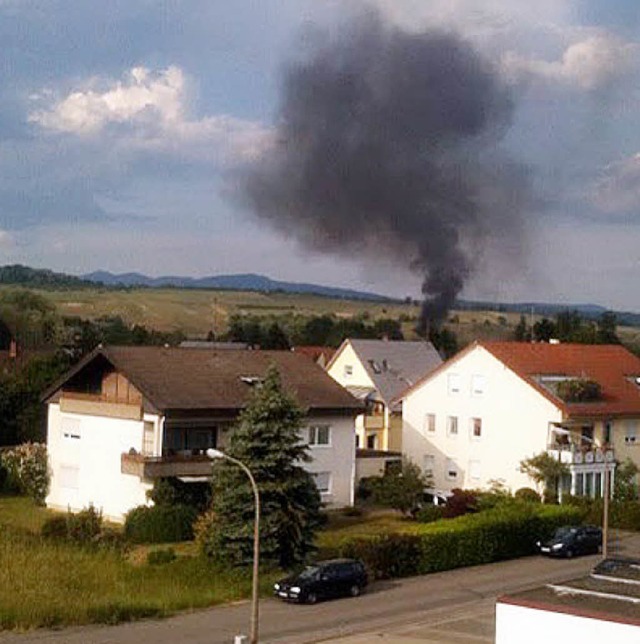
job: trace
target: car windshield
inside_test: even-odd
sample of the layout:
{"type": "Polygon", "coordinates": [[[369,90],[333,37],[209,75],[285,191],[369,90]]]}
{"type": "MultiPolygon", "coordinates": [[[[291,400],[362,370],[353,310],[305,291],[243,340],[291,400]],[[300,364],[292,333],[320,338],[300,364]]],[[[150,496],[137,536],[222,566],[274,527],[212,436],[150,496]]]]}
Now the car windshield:
{"type": "Polygon", "coordinates": [[[301,579],[310,579],[316,577],[318,574],[320,569],[316,566],[306,566],[302,572],[297,576],[301,579]]]}
{"type": "Polygon", "coordinates": [[[561,527],[556,530],[553,536],[554,539],[561,539],[571,535],[575,534],[577,530],[575,527],[568,527],[564,526],[566,527],[561,527]]]}

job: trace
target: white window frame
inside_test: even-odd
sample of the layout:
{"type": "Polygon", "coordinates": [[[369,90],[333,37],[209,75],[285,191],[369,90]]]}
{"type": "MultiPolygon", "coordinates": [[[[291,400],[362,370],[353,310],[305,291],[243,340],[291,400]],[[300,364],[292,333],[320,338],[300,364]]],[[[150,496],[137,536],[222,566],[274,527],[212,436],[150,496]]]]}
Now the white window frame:
{"type": "Polygon", "coordinates": [[[353,365],[349,364],[345,364],[343,368],[343,374],[344,378],[349,378],[353,376],[353,365]]]}
{"type": "Polygon", "coordinates": [[[323,472],[315,472],[311,474],[318,490],[321,495],[327,495],[331,494],[332,486],[332,473],[328,471],[323,472]],[[326,486],[321,487],[318,483],[319,477],[326,477],[326,486]]]}
{"type": "Polygon", "coordinates": [[[447,436],[457,437],[459,431],[459,427],[458,416],[451,415],[447,417],[447,426],[446,428],[447,432],[447,436]]]}
{"type": "Polygon", "coordinates": [[[60,464],[58,471],[58,482],[59,486],[65,489],[78,490],[79,488],[79,483],[80,467],[77,465],[72,465],[60,464]]]}
{"type": "Polygon", "coordinates": [[[481,464],[480,460],[474,459],[469,461],[469,479],[472,481],[477,481],[481,480],[481,464]]]}
{"type": "Polygon", "coordinates": [[[436,432],[436,413],[426,413],[424,419],[424,432],[432,434],[436,432]]]}
{"type": "Polygon", "coordinates": [[[449,395],[458,395],[461,390],[461,378],[460,374],[452,373],[447,375],[447,390],[449,395]]]}
{"type": "Polygon", "coordinates": [[[486,377],[481,374],[473,374],[471,380],[471,395],[474,397],[479,397],[483,396],[486,390],[486,377]]]}
{"type": "Polygon", "coordinates": [[[625,436],[624,440],[625,444],[629,445],[640,444],[640,441],[638,441],[637,430],[637,425],[636,421],[632,420],[627,420],[625,424],[625,436]]]}
{"type": "Polygon", "coordinates": [[[423,454],[423,473],[428,476],[435,476],[435,455],[431,454],[423,454]]]}
{"type": "Polygon", "coordinates": [[[458,481],[458,468],[456,463],[454,459],[447,458],[445,462],[445,476],[446,480],[454,481],[458,481]]]}
{"type": "Polygon", "coordinates": [[[471,439],[477,441],[482,439],[483,433],[483,425],[482,418],[478,417],[471,417],[469,420],[469,434],[471,439]],[[479,429],[479,434],[475,435],[476,423],[477,421],[479,429]]]}
{"type": "Polygon", "coordinates": [[[65,441],[76,441],[80,440],[82,436],[81,425],[81,419],[69,416],[62,416],[60,428],[61,430],[61,438],[65,441]]]}
{"type": "Polygon", "coordinates": [[[308,445],[314,447],[331,447],[331,426],[328,424],[309,425],[308,432],[308,445]],[[325,432],[326,429],[326,441],[320,441],[321,436],[321,432],[325,432]]]}
{"type": "Polygon", "coordinates": [[[154,455],[155,443],[155,423],[152,421],[143,421],[143,431],[142,448],[141,452],[143,455],[152,456],[154,455]]]}

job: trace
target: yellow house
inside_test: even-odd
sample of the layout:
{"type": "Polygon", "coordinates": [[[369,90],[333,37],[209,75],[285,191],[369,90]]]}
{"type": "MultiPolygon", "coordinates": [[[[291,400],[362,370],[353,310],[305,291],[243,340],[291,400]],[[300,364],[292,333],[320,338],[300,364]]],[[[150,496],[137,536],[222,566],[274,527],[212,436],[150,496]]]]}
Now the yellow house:
{"type": "Polygon", "coordinates": [[[366,412],[356,417],[356,447],[372,450],[393,451],[400,452],[402,448],[402,413],[400,404],[392,402],[397,395],[443,362],[431,343],[382,340],[348,339],[343,342],[326,367],[328,374],[357,398],[365,402],[366,412]]]}

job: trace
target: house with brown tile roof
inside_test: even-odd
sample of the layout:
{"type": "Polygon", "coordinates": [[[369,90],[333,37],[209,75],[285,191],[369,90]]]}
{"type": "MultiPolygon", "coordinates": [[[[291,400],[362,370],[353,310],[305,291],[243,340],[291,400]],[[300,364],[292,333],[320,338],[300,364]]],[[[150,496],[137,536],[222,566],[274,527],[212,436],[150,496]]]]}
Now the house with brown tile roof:
{"type": "Polygon", "coordinates": [[[212,447],[223,449],[241,409],[245,406],[252,388],[258,386],[270,365],[276,364],[285,388],[307,412],[301,439],[310,445],[311,462],[304,465],[314,476],[324,502],[334,506],[352,505],[355,464],[354,417],[361,411],[361,404],[307,357],[284,351],[233,351],[194,347],[99,347],[73,368],[45,393],[48,410],[48,445],[51,474],[51,485],[46,505],[53,508],[78,510],[92,504],[111,519],[121,520],[130,508],[147,503],[146,493],[158,478],[177,477],[186,480],[206,480],[212,467],[205,450],[212,447]]]}
{"type": "Polygon", "coordinates": [[[426,374],[399,396],[403,403],[403,451],[434,476],[436,486],[445,490],[457,487],[479,488],[488,486],[494,480],[501,480],[513,490],[533,484],[518,468],[522,460],[545,451],[566,463],[570,472],[562,482],[561,492],[597,496],[603,494],[605,469],[614,475],[615,463],[629,458],[640,466],[640,359],[620,345],[599,345],[498,342],[475,342],[431,373],[426,374]]]}

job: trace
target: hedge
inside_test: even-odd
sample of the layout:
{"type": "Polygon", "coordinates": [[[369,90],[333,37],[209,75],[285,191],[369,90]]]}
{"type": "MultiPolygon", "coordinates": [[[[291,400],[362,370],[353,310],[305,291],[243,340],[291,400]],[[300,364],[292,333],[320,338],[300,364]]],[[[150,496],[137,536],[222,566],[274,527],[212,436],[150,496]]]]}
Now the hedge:
{"type": "Polygon", "coordinates": [[[126,517],[124,531],[126,539],[134,543],[156,543],[186,541],[194,538],[193,525],[197,517],[197,511],[192,507],[184,505],[161,506],[139,506],[131,510],[126,517]]]}
{"type": "MultiPolygon", "coordinates": [[[[631,500],[629,501],[622,501],[612,500],[609,504],[609,526],[612,528],[635,531],[640,531],[640,502],[631,500]]],[[[599,525],[602,523],[603,511],[603,499],[593,499],[586,497],[569,497],[565,499],[565,503],[579,508],[583,511],[585,518],[585,522],[599,525]]]]}
{"type": "Polygon", "coordinates": [[[480,513],[419,526],[415,533],[399,533],[347,540],[339,546],[339,555],[362,559],[374,578],[390,578],[417,575],[492,562],[529,555],[536,552],[535,540],[548,538],[556,528],[562,525],[581,523],[584,512],[579,508],[563,506],[546,506],[525,505],[517,507],[498,508],[480,513]]]}

